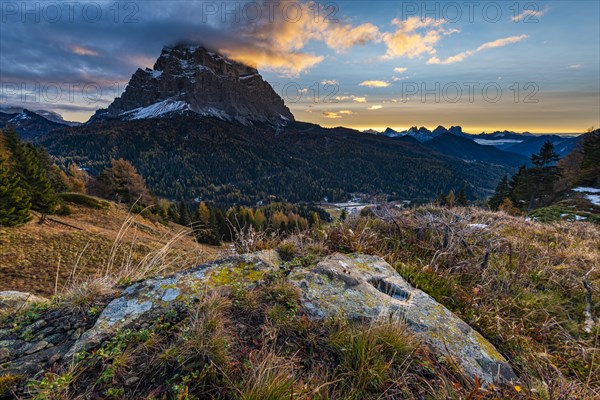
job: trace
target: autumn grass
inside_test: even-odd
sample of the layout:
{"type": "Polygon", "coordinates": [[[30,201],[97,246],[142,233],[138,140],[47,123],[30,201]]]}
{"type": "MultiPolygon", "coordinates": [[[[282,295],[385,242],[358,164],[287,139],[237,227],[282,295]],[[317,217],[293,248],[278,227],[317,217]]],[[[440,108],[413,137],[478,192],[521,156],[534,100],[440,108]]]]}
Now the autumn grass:
{"type": "Polygon", "coordinates": [[[523,381],[521,394],[540,399],[592,399],[600,397],[600,351],[598,341],[600,306],[597,294],[600,289],[600,226],[586,222],[567,222],[543,223],[474,208],[458,208],[423,207],[405,212],[394,211],[394,223],[376,218],[352,218],[344,224],[335,224],[327,228],[328,246],[332,251],[352,252],[359,250],[384,257],[410,283],[426,292],[453,311],[492,342],[509,361],[523,381]],[[592,302],[588,307],[595,323],[590,332],[586,332],[585,308],[588,304],[582,278],[586,276],[593,291],[592,302]]]}
{"type": "Polygon", "coordinates": [[[0,272],[3,278],[0,282],[0,290],[16,290],[35,293],[48,297],[69,290],[75,283],[110,274],[126,282],[154,272],[166,265],[166,273],[188,268],[198,263],[214,259],[220,250],[215,247],[196,243],[193,237],[185,234],[184,228],[174,224],[167,226],[149,221],[139,215],[130,213],[126,206],[111,203],[109,208],[97,209],[71,204],[73,212],[70,216],[53,216],[52,218],[81,229],[75,229],[50,221],[42,225],[32,221],[22,226],[11,228],[0,228],[0,272]]]}
{"type": "MultiPolygon", "coordinates": [[[[32,384],[32,393],[71,394],[89,398],[315,399],[545,399],[549,400],[596,399],[600,396],[599,305],[596,292],[600,286],[600,227],[586,222],[561,222],[547,224],[473,208],[423,207],[407,211],[393,210],[393,220],[383,220],[373,214],[286,237],[262,237],[252,233],[243,244],[276,249],[285,261],[280,269],[272,271],[247,290],[226,286],[208,291],[197,301],[178,301],[171,310],[137,330],[122,331],[96,351],[83,354],[75,363],[32,384]],[[364,253],[383,256],[404,278],[445,305],[494,344],[515,369],[520,381],[512,385],[489,386],[465,375],[451,358],[435,356],[399,319],[382,318],[347,321],[342,318],[314,321],[302,313],[299,290],[284,278],[296,267],[313,265],[323,256],[337,251],[364,253]],[[591,305],[583,281],[584,275],[593,291],[591,305]],[[595,321],[590,331],[586,331],[587,309],[595,321]]],[[[181,267],[175,243],[169,241],[140,258],[132,257],[130,242],[123,240],[113,246],[102,273],[87,285],[74,284],[72,290],[80,290],[67,301],[73,306],[84,307],[104,290],[150,275],[165,272],[162,266],[181,267]],[[109,281],[94,287],[103,278],[109,281]]],[[[129,219],[117,236],[125,239],[137,226],[129,219]]]]}

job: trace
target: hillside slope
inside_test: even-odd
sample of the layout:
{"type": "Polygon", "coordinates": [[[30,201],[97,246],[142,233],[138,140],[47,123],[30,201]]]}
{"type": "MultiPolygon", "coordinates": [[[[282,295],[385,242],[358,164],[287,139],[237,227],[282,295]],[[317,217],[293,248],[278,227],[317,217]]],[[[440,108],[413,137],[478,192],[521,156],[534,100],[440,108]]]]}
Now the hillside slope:
{"type": "Polygon", "coordinates": [[[124,273],[133,276],[143,257],[164,247],[173,239],[178,238],[168,246],[170,252],[186,257],[178,264],[166,265],[165,272],[183,269],[214,258],[219,251],[217,247],[197,244],[192,236],[178,236],[185,229],[175,223],[168,227],[159,223],[154,223],[140,216],[130,215],[126,206],[113,203],[103,202],[110,205],[105,209],[95,209],[73,204],[68,204],[73,212],[68,216],[54,216],[41,226],[36,219],[22,226],[8,228],[0,226],[0,290],[20,290],[47,296],[53,295],[56,289],[60,292],[74,282],[105,273],[107,268],[114,274],[124,273]],[[50,220],[62,222],[72,226],[67,226],[50,220]]]}

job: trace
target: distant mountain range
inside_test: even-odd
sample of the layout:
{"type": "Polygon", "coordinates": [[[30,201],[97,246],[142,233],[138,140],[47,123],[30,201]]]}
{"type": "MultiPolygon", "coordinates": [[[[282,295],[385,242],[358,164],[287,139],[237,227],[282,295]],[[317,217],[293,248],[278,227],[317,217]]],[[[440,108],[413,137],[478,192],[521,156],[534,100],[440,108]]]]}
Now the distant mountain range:
{"type": "MultiPolygon", "coordinates": [[[[416,126],[404,131],[399,131],[389,128],[381,132],[370,129],[362,132],[373,135],[381,135],[393,138],[404,137],[411,137],[434,148],[446,154],[453,155],[465,159],[486,159],[489,155],[489,160],[498,159],[498,155],[513,153],[529,158],[532,154],[538,152],[545,141],[553,142],[556,151],[561,157],[566,155],[572,151],[575,145],[579,140],[577,136],[571,136],[552,134],[535,135],[528,132],[520,133],[509,131],[497,131],[492,133],[470,134],[463,132],[461,126],[453,126],[448,129],[440,125],[432,131],[424,127],[417,128],[416,126]],[[463,141],[457,141],[455,137],[465,138],[477,145],[475,146],[469,145],[463,141]],[[502,152],[490,151],[491,147],[502,152]],[[454,148],[455,144],[462,148],[454,148]]],[[[517,157],[509,156],[509,163],[519,162],[517,157]]]]}
{"type": "Polygon", "coordinates": [[[553,135],[539,136],[502,132],[486,135],[468,135],[458,125],[447,129],[441,126],[431,131],[423,127],[400,132],[388,128],[382,134],[370,129],[367,134],[348,128],[326,129],[314,124],[297,122],[282,100],[254,68],[233,61],[199,46],[180,45],[164,48],[152,69],[137,69],[123,94],[106,109],[100,110],[84,125],[73,126],[49,113],[22,110],[18,113],[0,113],[0,127],[10,124],[26,139],[43,144],[60,163],[76,162],[96,173],[114,158],[125,158],[137,167],[155,193],[170,198],[201,198],[227,204],[251,203],[272,199],[291,201],[345,200],[353,193],[387,194],[394,199],[427,201],[452,189],[465,188],[471,197],[483,197],[491,193],[502,175],[512,173],[521,165],[528,164],[530,154],[538,151],[544,140],[552,140],[563,155],[578,139],[553,135]]]}

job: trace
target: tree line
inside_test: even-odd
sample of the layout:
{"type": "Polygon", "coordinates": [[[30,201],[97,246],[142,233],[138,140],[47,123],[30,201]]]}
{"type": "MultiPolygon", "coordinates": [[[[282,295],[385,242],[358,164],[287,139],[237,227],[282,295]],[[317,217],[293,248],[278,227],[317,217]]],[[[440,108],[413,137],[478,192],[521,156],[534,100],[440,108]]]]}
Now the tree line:
{"type": "Polygon", "coordinates": [[[127,205],[147,218],[163,223],[175,222],[191,228],[199,242],[214,244],[232,240],[235,234],[253,229],[267,232],[286,233],[305,229],[330,218],[322,209],[308,204],[290,204],[278,202],[252,207],[238,205],[226,207],[208,202],[191,202],[182,197],[176,202],[154,196],[146,186],[144,178],[129,161],[122,159],[112,159],[109,166],[105,168],[96,176],[92,176],[76,164],[71,163],[61,168],[54,164],[45,149],[21,141],[17,133],[9,128],[0,133],[0,225],[11,226],[22,224],[31,220],[31,209],[42,214],[41,223],[47,214],[70,214],[70,209],[62,197],[85,204],[90,202],[84,195],[91,195],[127,205]]]}
{"type": "Polygon", "coordinates": [[[560,160],[551,142],[545,142],[538,153],[531,156],[532,166],[528,168],[523,165],[511,179],[506,175],[502,178],[488,202],[491,209],[512,212],[517,210],[528,211],[550,205],[564,193],[579,185],[600,186],[600,130],[585,133],[580,142],[570,154],[560,160]]]}

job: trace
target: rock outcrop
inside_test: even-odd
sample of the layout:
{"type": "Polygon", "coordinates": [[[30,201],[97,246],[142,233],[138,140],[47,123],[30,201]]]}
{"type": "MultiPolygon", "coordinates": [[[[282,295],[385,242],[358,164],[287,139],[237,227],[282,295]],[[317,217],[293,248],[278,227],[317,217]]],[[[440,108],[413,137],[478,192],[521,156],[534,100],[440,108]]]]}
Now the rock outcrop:
{"type": "Polygon", "coordinates": [[[301,290],[301,313],[318,320],[332,316],[353,319],[360,319],[377,317],[402,318],[413,331],[439,356],[449,357],[468,375],[489,383],[514,381],[516,377],[508,363],[488,341],[447,309],[425,293],[411,286],[388,264],[380,258],[371,256],[334,254],[309,267],[296,267],[291,270],[281,269],[281,261],[274,251],[269,251],[223,259],[166,277],[149,279],[130,286],[108,304],[97,318],[71,316],[57,310],[16,330],[0,331],[3,351],[0,355],[5,371],[31,376],[58,361],[69,362],[77,353],[99,347],[118,332],[124,329],[142,327],[180,305],[201,298],[210,289],[224,286],[244,289],[255,285],[270,274],[277,271],[301,290]]]}
{"type": "Polygon", "coordinates": [[[309,315],[316,318],[344,315],[348,318],[370,317],[374,318],[384,314],[404,319],[412,330],[418,334],[438,354],[450,357],[471,377],[477,376],[488,383],[515,380],[516,376],[505,359],[486,339],[442,305],[436,302],[432,297],[408,284],[393,268],[379,257],[360,255],[349,256],[336,254],[321,261],[316,267],[296,270],[288,278],[303,291],[304,309],[309,315]]]}
{"type": "Polygon", "coordinates": [[[106,119],[120,119],[125,120],[164,117],[189,113],[212,116],[226,120],[249,124],[253,122],[265,122],[279,124],[295,119],[282,99],[262,77],[255,68],[233,61],[199,46],[189,45],[180,45],[173,47],[165,47],[152,69],[137,69],[121,97],[116,99],[107,109],[100,110],[92,117],[92,121],[106,119]]]}

